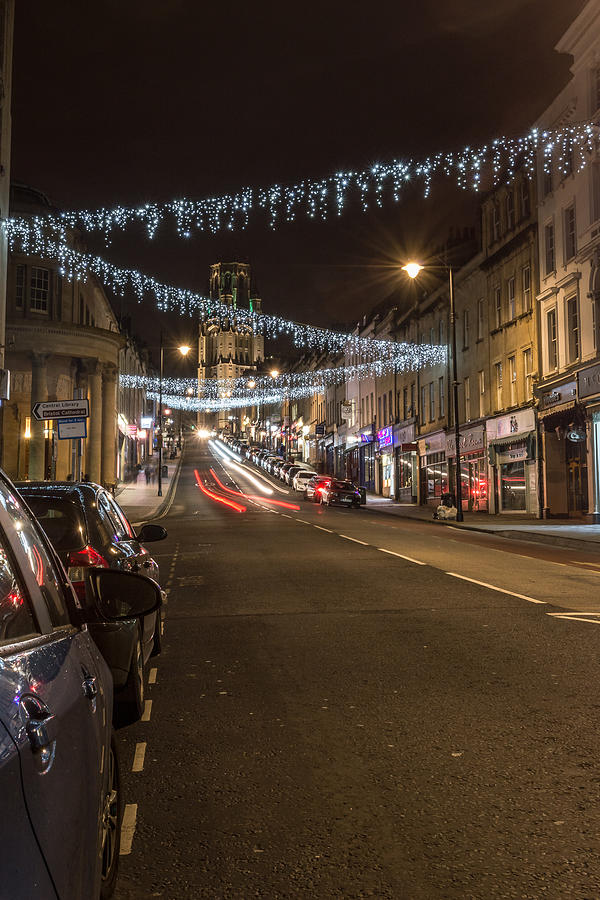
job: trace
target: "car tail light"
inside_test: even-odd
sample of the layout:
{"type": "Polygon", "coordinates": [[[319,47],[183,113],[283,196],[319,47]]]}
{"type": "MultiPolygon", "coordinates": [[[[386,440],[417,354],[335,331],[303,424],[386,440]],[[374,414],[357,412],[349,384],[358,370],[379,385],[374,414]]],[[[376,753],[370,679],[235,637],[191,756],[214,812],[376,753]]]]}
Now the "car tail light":
{"type": "Polygon", "coordinates": [[[79,598],[84,600],[85,596],[85,584],[84,579],[85,573],[85,569],[89,567],[102,567],[109,568],[109,564],[100,553],[91,546],[88,545],[81,550],[69,552],[67,559],[67,573],[79,598]]]}

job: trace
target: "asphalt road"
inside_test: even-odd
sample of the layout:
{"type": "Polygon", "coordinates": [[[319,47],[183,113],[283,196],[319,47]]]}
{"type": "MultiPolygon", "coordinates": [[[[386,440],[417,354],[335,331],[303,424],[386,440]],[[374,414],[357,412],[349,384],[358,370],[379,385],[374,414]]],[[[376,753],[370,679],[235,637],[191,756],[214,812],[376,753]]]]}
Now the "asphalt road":
{"type": "MultiPolygon", "coordinates": [[[[187,448],[174,504],[164,520],[170,538],[153,548],[169,591],[162,652],[148,673],[146,720],[120,732],[123,775],[129,805],[123,831],[124,844],[117,900],[205,898],[600,898],[599,637],[599,556],[392,518],[383,514],[321,507],[299,501],[300,512],[226,495],[247,507],[242,514],[201,493],[195,476],[223,496],[209,469],[231,490],[261,492],[202,445],[187,448]]],[[[269,499],[290,500],[277,491],[269,499]]]]}

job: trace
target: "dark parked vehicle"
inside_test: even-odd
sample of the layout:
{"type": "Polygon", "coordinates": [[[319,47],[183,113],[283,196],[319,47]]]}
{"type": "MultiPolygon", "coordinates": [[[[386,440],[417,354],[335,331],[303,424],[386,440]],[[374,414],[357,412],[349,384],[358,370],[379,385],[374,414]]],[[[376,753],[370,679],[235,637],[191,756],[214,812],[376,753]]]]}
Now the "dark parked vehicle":
{"type": "Polygon", "coordinates": [[[115,888],[119,854],[121,799],[118,759],[111,722],[113,696],[110,672],[90,634],[89,623],[101,621],[115,623],[156,610],[162,601],[159,587],[151,580],[105,569],[89,569],[85,606],[78,599],[50,542],[11,483],[0,472],[0,792],[3,808],[0,845],[1,896],[8,898],[57,898],[71,900],[110,898],[115,888]]]}
{"type": "Polygon", "coordinates": [[[314,475],[312,479],[309,480],[305,488],[304,497],[308,500],[313,500],[313,502],[320,502],[321,493],[323,489],[331,480],[332,476],[326,475],[314,475]]]}
{"type": "MultiPolygon", "coordinates": [[[[85,604],[85,572],[90,567],[101,567],[143,574],[159,582],[159,566],[145,548],[143,543],[165,539],[166,529],[154,524],[145,524],[137,535],[111,494],[98,485],[90,483],[27,482],[18,484],[17,488],[46,532],[66,569],[78,597],[85,604]]],[[[143,713],[145,668],[150,657],[160,652],[161,638],[161,614],[154,611],[149,615],[116,624],[99,623],[90,625],[92,635],[112,671],[115,691],[115,724],[126,725],[138,720],[143,713]]]]}
{"type": "Polygon", "coordinates": [[[333,479],[328,484],[324,486],[320,494],[320,503],[328,506],[336,503],[345,506],[359,508],[361,504],[361,492],[352,482],[333,479]]]}

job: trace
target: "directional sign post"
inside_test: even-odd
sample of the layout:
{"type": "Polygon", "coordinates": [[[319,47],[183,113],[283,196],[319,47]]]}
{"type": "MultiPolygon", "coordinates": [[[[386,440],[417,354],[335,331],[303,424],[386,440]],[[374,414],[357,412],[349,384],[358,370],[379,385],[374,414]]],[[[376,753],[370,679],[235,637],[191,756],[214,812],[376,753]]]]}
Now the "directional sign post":
{"type": "Polygon", "coordinates": [[[38,420],[46,420],[72,418],[85,418],[89,417],[89,400],[86,398],[79,400],[69,400],[55,401],[37,402],[33,405],[32,410],[33,417],[38,420]]]}

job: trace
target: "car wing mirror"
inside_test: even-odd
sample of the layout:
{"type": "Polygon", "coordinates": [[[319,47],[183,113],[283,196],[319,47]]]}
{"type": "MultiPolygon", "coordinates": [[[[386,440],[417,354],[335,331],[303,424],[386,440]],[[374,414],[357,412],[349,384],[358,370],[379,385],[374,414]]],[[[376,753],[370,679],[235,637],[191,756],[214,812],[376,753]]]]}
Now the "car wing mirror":
{"type": "Polygon", "coordinates": [[[136,536],[136,539],[141,543],[160,541],[165,539],[168,535],[168,534],[165,528],[156,524],[149,523],[144,524],[136,536]]]}
{"type": "Polygon", "coordinates": [[[90,567],[85,570],[85,589],[89,607],[96,612],[99,620],[119,621],[149,614],[160,608],[162,601],[162,593],[158,584],[151,579],[141,575],[111,569],[90,567]]]}

